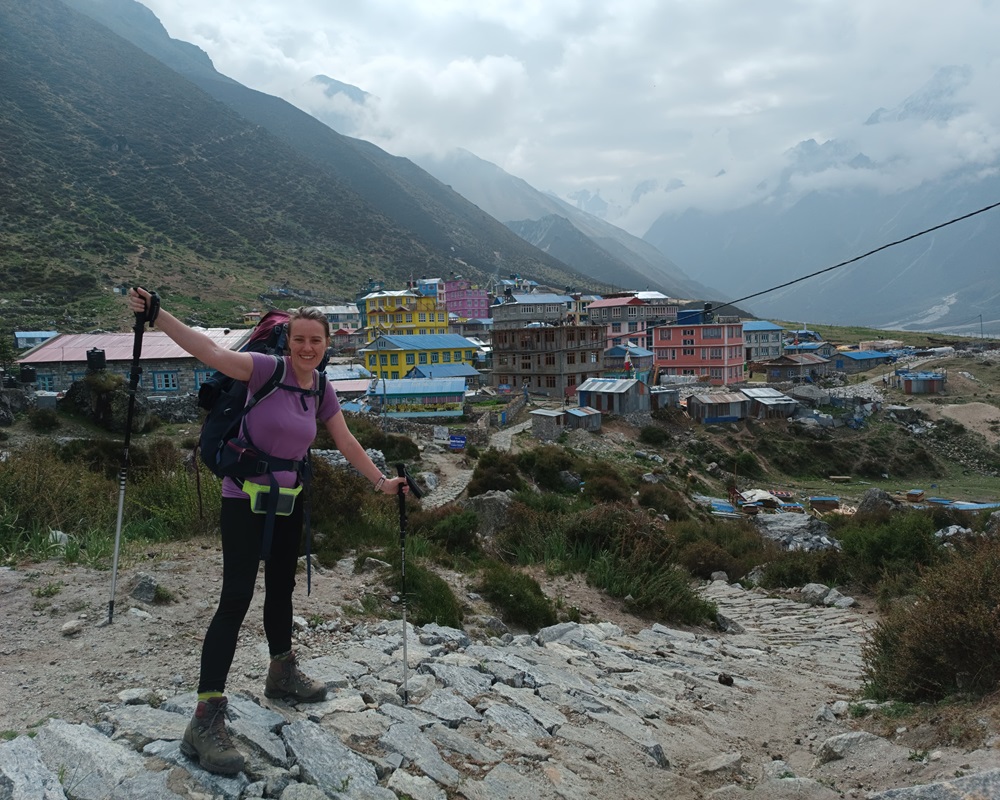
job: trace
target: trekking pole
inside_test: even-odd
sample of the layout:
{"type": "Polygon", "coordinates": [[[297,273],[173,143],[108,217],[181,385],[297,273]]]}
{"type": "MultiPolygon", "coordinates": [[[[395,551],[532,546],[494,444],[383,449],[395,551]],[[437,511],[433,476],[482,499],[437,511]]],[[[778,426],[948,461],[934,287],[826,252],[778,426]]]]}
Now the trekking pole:
{"type": "Polygon", "coordinates": [[[127,410],[123,456],[119,474],[119,492],[110,595],[108,611],[108,624],[112,623],[113,619],[117,574],[123,515],[127,471],[136,392],[142,371],[140,361],[144,324],[148,320],[151,328],[159,307],[158,297],[154,291],[151,296],[148,306],[143,312],[135,312],[133,350],[128,390],[129,398],[127,410]]]}
{"type": "MultiPolygon", "coordinates": [[[[403,485],[399,485],[397,492],[400,524],[401,585],[402,622],[403,628],[403,701],[404,707],[408,702],[407,672],[408,668],[407,645],[407,609],[405,571],[405,543],[407,527],[406,504],[403,485]]],[[[397,463],[396,467],[398,476],[406,478],[407,485],[416,498],[422,497],[422,492],[406,471],[404,463],[397,463]]]]}

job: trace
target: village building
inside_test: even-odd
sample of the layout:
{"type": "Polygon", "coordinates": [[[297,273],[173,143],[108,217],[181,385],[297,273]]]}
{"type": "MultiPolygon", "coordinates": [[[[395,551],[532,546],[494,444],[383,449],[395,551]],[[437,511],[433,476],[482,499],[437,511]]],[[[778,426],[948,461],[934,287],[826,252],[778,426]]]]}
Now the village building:
{"type": "Polygon", "coordinates": [[[780,357],[783,351],[783,328],[777,324],[764,320],[744,320],[743,325],[744,345],[745,353],[744,357],[747,362],[758,362],[771,360],[780,357]]]}
{"type": "Polygon", "coordinates": [[[581,406],[577,407],[571,407],[566,409],[566,426],[570,429],[578,429],[593,432],[600,432],[602,424],[602,416],[601,412],[588,406],[581,406]]]}
{"type": "Polygon", "coordinates": [[[736,316],[716,316],[708,306],[705,310],[679,311],[676,323],[656,327],[653,333],[655,362],[661,375],[694,376],[715,385],[724,385],[742,381],[744,370],[744,342],[741,319],[736,316]]]}
{"type": "Polygon", "coordinates": [[[836,351],[832,360],[833,370],[850,374],[854,374],[867,371],[896,361],[894,356],[876,351],[836,351]]]}
{"type": "Polygon", "coordinates": [[[814,354],[786,354],[778,358],[755,364],[755,368],[763,371],[768,381],[774,382],[791,381],[799,382],[814,381],[828,374],[830,367],[830,360],[814,354]]]}
{"type": "Polygon", "coordinates": [[[330,324],[331,333],[341,330],[352,331],[361,328],[361,313],[356,303],[339,305],[317,306],[318,310],[322,312],[330,324]]]}
{"type": "Polygon", "coordinates": [[[620,379],[600,377],[588,379],[578,387],[577,394],[580,406],[588,406],[602,412],[623,415],[635,412],[646,412],[650,410],[649,388],[644,382],[634,379],[620,379]]]}
{"type": "Polygon", "coordinates": [[[448,334],[448,317],[445,308],[439,305],[434,297],[422,295],[412,290],[384,290],[366,295],[362,300],[365,306],[365,317],[367,321],[369,341],[382,334],[401,335],[425,335],[448,334]]]}
{"type": "Polygon", "coordinates": [[[476,348],[469,340],[454,334],[442,334],[412,335],[381,335],[358,351],[365,366],[379,379],[401,379],[415,367],[461,364],[474,365],[476,356],[476,348]]]}
{"type": "Polygon", "coordinates": [[[610,346],[627,344],[638,345],[645,345],[647,338],[647,323],[653,309],[643,301],[631,295],[616,295],[595,301],[589,305],[589,324],[607,325],[607,341],[610,346]]]}
{"type": "Polygon", "coordinates": [[[565,431],[567,414],[566,409],[553,409],[543,408],[530,411],[532,438],[541,441],[555,441],[565,431]]]}
{"type": "Polygon", "coordinates": [[[800,404],[793,398],[788,396],[776,389],[769,387],[746,387],[739,391],[750,400],[748,411],[748,417],[760,419],[785,418],[794,415],[800,404]]]}
{"type": "Polygon", "coordinates": [[[456,417],[462,415],[465,392],[465,383],[463,378],[436,378],[432,379],[380,379],[371,383],[364,401],[363,409],[390,417],[405,418],[456,417]]]}
{"type": "Polygon", "coordinates": [[[589,324],[589,308],[592,303],[603,298],[599,295],[589,294],[585,294],[574,292],[569,294],[573,298],[573,303],[568,315],[571,322],[575,324],[589,324]]]}
{"type": "Polygon", "coordinates": [[[481,386],[483,375],[471,363],[449,364],[442,364],[416,365],[402,377],[407,378],[461,378],[465,381],[467,389],[481,386]]]}
{"type": "Polygon", "coordinates": [[[454,314],[458,321],[465,320],[479,320],[489,317],[489,300],[487,291],[472,284],[470,280],[466,279],[458,274],[444,281],[442,294],[439,298],[439,303],[445,307],[449,315],[454,314]]]}
{"type": "Polygon", "coordinates": [[[635,378],[648,384],[654,367],[654,356],[653,352],[637,345],[628,344],[611,347],[604,352],[604,377],[635,378]]]}
{"type": "Polygon", "coordinates": [[[598,377],[603,371],[603,355],[605,347],[605,327],[589,325],[545,325],[533,323],[525,327],[496,327],[493,336],[493,370],[490,384],[500,392],[525,391],[555,397],[566,397],[575,393],[576,387],[591,377],[598,377]]]}
{"type": "Polygon", "coordinates": [[[14,345],[18,350],[36,346],[58,335],[58,331],[14,331],[14,345]]]}
{"type": "Polygon", "coordinates": [[[946,391],[947,377],[946,371],[930,372],[925,371],[915,372],[906,369],[896,370],[890,381],[895,388],[901,388],[906,395],[933,394],[942,394],[946,391]]]}
{"type": "Polygon", "coordinates": [[[810,354],[819,356],[828,359],[832,357],[837,351],[835,347],[832,343],[824,341],[799,341],[784,344],[784,354],[810,354]]]}
{"type": "Polygon", "coordinates": [[[751,400],[741,393],[729,392],[710,392],[690,395],[686,398],[687,412],[691,418],[703,424],[739,421],[746,418],[751,400]]]}
{"type": "MultiPolygon", "coordinates": [[[[27,352],[18,361],[22,368],[28,367],[35,370],[35,387],[41,391],[59,392],[68,390],[73,383],[84,378],[88,372],[102,369],[128,377],[132,363],[135,333],[61,334],[44,342],[27,352]]],[[[178,394],[197,391],[203,384],[215,371],[191,356],[161,331],[144,331],[142,342],[140,386],[151,394],[178,394]]],[[[238,350],[250,336],[252,329],[209,328],[200,330],[222,348],[238,350]]]]}
{"type": "Polygon", "coordinates": [[[531,323],[566,324],[571,322],[569,314],[574,302],[571,296],[551,293],[523,294],[508,293],[504,295],[501,301],[494,304],[491,308],[495,332],[502,328],[519,328],[531,323]]]}

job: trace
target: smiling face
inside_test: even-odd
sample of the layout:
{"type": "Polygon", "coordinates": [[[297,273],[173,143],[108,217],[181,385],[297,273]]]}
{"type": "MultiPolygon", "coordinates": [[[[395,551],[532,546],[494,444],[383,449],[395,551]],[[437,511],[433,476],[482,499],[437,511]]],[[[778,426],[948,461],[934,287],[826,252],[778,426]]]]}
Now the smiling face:
{"type": "Polygon", "coordinates": [[[289,342],[288,346],[293,368],[297,374],[303,375],[311,374],[312,370],[318,367],[326,351],[329,341],[325,326],[319,320],[299,318],[293,318],[290,323],[289,342]]]}

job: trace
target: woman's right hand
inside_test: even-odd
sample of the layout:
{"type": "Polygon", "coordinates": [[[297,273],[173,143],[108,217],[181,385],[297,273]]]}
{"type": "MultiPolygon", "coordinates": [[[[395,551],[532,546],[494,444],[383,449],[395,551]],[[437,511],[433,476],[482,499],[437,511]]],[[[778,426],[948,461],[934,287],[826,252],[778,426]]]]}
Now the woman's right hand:
{"type": "Polygon", "coordinates": [[[147,308],[151,297],[150,293],[140,287],[129,288],[127,295],[127,300],[130,310],[136,314],[145,314],[147,308]]]}

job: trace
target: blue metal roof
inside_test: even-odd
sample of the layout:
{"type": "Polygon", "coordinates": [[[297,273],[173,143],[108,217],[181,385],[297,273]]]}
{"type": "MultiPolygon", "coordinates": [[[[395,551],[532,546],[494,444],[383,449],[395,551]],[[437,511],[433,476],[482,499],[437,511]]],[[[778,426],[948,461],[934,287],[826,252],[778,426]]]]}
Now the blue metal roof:
{"type": "MultiPolygon", "coordinates": [[[[377,340],[383,340],[387,342],[394,348],[404,350],[478,349],[475,345],[466,338],[456,334],[395,335],[387,335],[378,336],[377,340]]],[[[376,349],[373,344],[363,349],[367,352],[376,349]]]]}
{"type": "Polygon", "coordinates": [[[471,366],[466,364],[437,364],[433,365],[422,365],[416,366],[406,374],[408,379],[429,378],[480,377],[481,373],[471,366]]]}
{"type": "Polygon", "coordinates": [[[29,338],[46,337],[51,338],[57,335],[58,331],[15,331],[13,335],[17,338],[29,338]]]}
{"type": "Polygon", "coordinates": [[[643,357],[654,356],[653,352],[639,346],[630,344],[628,345],[617,345],[605,351],[606,355],[613,356],[621,356],[628,355],[636,357],[643,357]]]}
{"type": "Polygon", "coordinates": [[[836,355],[841,355],[849,358],[853,360],[868,360],[876,358],[891,358],[886,353],[875,351],[839,351],[836,355]]]}
{"type": "Polygon", "coordinates": [[[784,329],[777,324],[764,320],[747,320],[743,322],[743,331],[746,332],[773,331],[780,331],[784,329]]]}
{"type": "Polygon", "coordinates": [[[785,351],[810,351],[818,349],[829,343],[824,342],[801,342],[797,344],[789,344],[785,345],[785,351]]]}
{"type": "Polygon", "coordinates": [[[395,379],[379,380],[371,396],[380,396],[384,394],[391,396],[398,395],[433,394],[465,394],[465,383],[464,378],[433,378],[395,379]]]}

